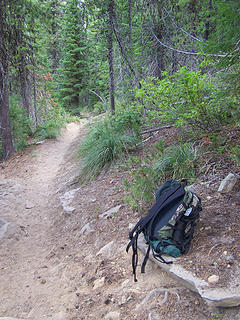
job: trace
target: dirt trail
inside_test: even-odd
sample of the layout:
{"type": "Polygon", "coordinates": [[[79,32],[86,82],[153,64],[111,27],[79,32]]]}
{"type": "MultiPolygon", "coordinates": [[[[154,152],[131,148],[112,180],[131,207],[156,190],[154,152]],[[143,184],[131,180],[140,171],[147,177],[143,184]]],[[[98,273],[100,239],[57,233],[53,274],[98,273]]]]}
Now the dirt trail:
{"type": "Polygon", "coordinates": [[[79,133],[79,125],[73,123],[68,125],[61,137],[55,141],[48,141],[28,151],[28,155],[18,156],[7,164],[0,174],[0,201],[1,206],[0,217],[3,221],[9,223],[8,230],[0,241],[0,316],[17,317],[25,319],[66,319],[65,313],[66,307],[70,302],[72,294],[68,292],[69,287],[63,278],[59,277],[59,265],[49,265],[48,258],[55,241],[51,233],[51,225],[54,218],[62,212],[58,209],[59,201],[55,202],[55,177],[63,162],[64,157],[72,143],[79,133]]]}
{"type": "Polygon", "coordinates": [[[47,319],[58,320],[134,320],[138,319],[145,320],[206,320],[210,319],[233,320],[240,320],[238,309],[226,311],[222,310],[211,311],[197,294],[190,292],[149,261],[146,267],[146,273],[141,275],[138,267],[138,282],[133,282],[131,266],[131,254],[127,255],[125,250],[128,237],[129,224],[134,223],[140,218],[123,204],[122,180],[127,175],[116,167],[86,186],[80,186],[74,183],[74,178],[79,169],[74,156],[78,142],[84,135],[83,122],[79,125],[70,123],[59,139],[46,141],[42,144],[29,148],[23,152],[17,154],[0,169],[0,320],[43,320],[47,319]],[[64,211],[60,203],[60,197],[74,193],[70,206],[75,209],[71,212],[64,211]],[[118,208],[118,212],[105,217],[107,209],[118,208]]]}

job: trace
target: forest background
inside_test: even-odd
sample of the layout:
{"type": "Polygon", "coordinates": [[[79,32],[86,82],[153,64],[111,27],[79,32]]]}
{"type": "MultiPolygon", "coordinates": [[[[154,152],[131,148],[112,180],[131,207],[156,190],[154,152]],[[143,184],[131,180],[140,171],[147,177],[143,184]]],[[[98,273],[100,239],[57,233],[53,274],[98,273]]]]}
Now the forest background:
{"type": "MultiPolygon", "coordinates": [[[[94,0],[47,0],[0,0],[0,120],[1,140],[0,155],[3,160],[7,160],[17,151],[26,147],[32,139],[55,138],[67,121],[81,117],[84,113],[105,114],[90,130],[79,151],[83,161],[82,180],[95,178],[105,166],[122,157],[128,157],[128,167],[132,168],[131,176],[135,194],[141,184],[152,186],[157,178],[169,175],[177,178],[182,177],[193,178],[196,173],[196,162],[200,157],[203,145],[216,153],[227,154],[229,161],[238,166],[240,162],[240,149],[236,139],[229,140],[229,134],[224,137],[223,130],[239,130],[240,68],[240,5],[238,0],[94,0]],[[182,133],[177,144],[169,145],[160,140],[154,150],[146,159],[128,156],[132,151],[142,147],[142,138],[145,132],[153,132],[167,126],[181,127],[182,133]]],[[[126,181],[126,189],[130,185],[126,181]]],[[[150,194],[147,189],[146,198],[150,194]]]]}

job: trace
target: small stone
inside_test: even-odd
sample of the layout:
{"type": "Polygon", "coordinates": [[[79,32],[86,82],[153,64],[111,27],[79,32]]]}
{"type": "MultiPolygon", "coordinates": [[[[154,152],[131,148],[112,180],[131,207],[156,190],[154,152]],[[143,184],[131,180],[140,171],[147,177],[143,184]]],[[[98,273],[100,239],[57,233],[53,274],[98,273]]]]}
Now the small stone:
{"type": "Polygon", "coordinates": [[[207,200],[209,200],[213,198],[211,196],[207,196],[207,200]]]}
{"type": "Polygon", "coordinates": [[[224,255],[226,256],[227,255],[227,251],[224,251],[223,254],[224,255]]]}
{"type": "Polygon", "coordinates": [[[88,223],[82,227],[80,231],[80,235],[84,235],[83,234],[87,235],[95,231],[91,226],[90,223],[88,223]]]}
{"type": "Polygon", "coordinates": [[[120,320],[120,313],[118,312],[112,311],[114,312],[109,312],[105,317],[104,319],[107,320],[120,320]]]}
{"type": "Polygon", "coordinates": [[[230,268],[232,266],[229,264],[228,263],[227,268],[230,268]]]}
{"type": "Polygon", "coordinates": [[[100,218],[108,219],[109,218],[118,212],[122,206],[123,205],[119,205],[115,207],[110,209],[103,213],[99,215],[99,219],[100,218]]]}
{"type": "Polygon", "coordinates": [[[117,243],[114,241],[112,241],[110,242],[99,250],[99,252],[95,255],[97,256],[101,255],[105,258],[110,258],[114,256],[116,254],[117,250],[116,251],[117,247],[117,243]]]}
{"type": "Polygon", "coordinates": [[[208,277],[208,281],[210,284],[214,284],[218,282],[219,280],[219,276],[217,275],[210,275],[212,276],[208,277]]]}
{"type": "Polygon", "coordinates": [[[44,280],[43,278],[40,283],[43,284],[47,283],[46,282],[45,278],[44,280]]]}
{"type": "Polygon", "coordinates": [[[91,199],[90,202],[94,203],[98,200],[95,198],[93,199],[91,199]]]}
{"type": "Polygon", "coordinates": [[[134,228],[134,224],[130,223],[129,224],[128,229],[131,230],[134,228]]]}
{"type": "Polygon", "coordinates": [[[104,286],[105,281],[105,277],[103,277],[94,281],[94,285],[93,289],[95,290],[104,286]]]}
{"type": "Polygon", "coordinates": [[[221,193],[228,193],[232,191],[237,183],[238,179],[237,178],[234,174],[230,173],[229,173],[227,177],[225,177],[224,181],[223,179],[218,189],[218,192],[221,193]]]}
{"type": "Polygon", "coordinates": [[[31,202],[27,200],[25,206],[26,209],[31,209],[35,207],[35,205],[31,202]]]}

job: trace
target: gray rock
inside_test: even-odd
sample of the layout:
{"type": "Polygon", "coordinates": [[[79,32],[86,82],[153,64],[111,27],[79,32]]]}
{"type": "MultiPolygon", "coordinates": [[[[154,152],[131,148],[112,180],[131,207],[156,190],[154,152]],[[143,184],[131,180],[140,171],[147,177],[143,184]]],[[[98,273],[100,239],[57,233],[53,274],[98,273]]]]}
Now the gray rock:
{"type": "Polygon", "coordinates": [[[101,255],[106,258],[110,258],[114,256],[116,254],[117,244],[113,241],[110,242],[106,245],[100,249],[100,250],[97,254],[97,256],[101,255]]]}
{"type": "Polygon", "coordinates": [[[80,231],[80,234],[83,235],[83,234],[87,235],[95,231],[91,226],[90,223],[88,223],[82,227],[80,231]]]}
{"type": "Polygon", "coordinates": [[[111,311],[113,312],[109,312],[104,318],[106,320],[120,320],[120,313],[115,311],[111,311]]]}
{"type": "Polygon", "coordinates": [[[94,284],[93,290],[94,289],[95,290],[104,286],[105,282],[105,277],[102,277],[102,278],[95,280],[93,284],[94,284]]]}
{"type": "Polygon", "coordinates": [[[26,209],[31,209],[35,207],[35,203],[34,205],[31,201],[27,200],[25,206],[26,209]]]}
{"type": "Polygon", "coordinates": [[[208,282],[211,284],[216,284],[219,280],[219,276],[217,275],[212,275],[208,277],[208,282]]]}
{"type": "Polygon", "coordinates": [[[66,213],[70,214],[74,212],[75,208],[70,206],[74,198],[75,194],[81,188],[77,188],[77,189],[70,190],[60,197],[61,204],[63,208],[63,209],[66,213]]]}
{"type": "Polygon", "coordinates": [[[223,193],[230,193],[234,188],[238,181],[238,178],[234,175],[235,174],[229,173],[227,177],[225,177],[224,181],[223,179],[218,189],[218,192],[223,193]]]}
{"type": "Polygon", "coordinates": [[[0,220],[0,239],[3,238],[6,233],[7,232],[9,223],[8,223],[5,221],[1,219],[0,220]]]}
{"type": "Polygon", "coordinates": [[[99,218],[102,218],[107,219],[118,212],[122,206],[123,205],[119,205],[115,207],[110,209],[103,213],[99,215],[99,218]]]}

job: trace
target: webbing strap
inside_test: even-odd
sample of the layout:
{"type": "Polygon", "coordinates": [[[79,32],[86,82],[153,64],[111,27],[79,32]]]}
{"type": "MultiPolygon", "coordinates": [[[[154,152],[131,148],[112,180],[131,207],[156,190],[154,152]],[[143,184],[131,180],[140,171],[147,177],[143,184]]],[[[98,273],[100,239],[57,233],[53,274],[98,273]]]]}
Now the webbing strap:
{"type": "Polygon", "coordinates": [[[150,250],[151,246],[150,248],[150,244],[149,244],[145,257],[141,267],[141,273],[145,273],[145,267],[147,262],[149,258],[150,250]]]}

